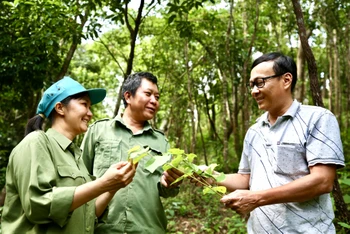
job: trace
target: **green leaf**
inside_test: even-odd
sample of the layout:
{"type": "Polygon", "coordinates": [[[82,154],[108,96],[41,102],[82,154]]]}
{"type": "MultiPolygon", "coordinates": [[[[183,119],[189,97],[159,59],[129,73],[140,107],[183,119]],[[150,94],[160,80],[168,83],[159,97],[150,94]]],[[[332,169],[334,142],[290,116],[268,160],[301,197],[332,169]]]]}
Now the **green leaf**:
{"type": "Polygon", "coordinates": [[[350,186],[350,179],[343,179],[339,180],[340,183],[343,184],[350,186]]]}
{"type": "Polygon", "coordinates": [[[171,163],[173,167],[178,167],[178,166],[183,160],[183,159],[182,155],[177,155],[171,162],[171,163]]]}
{"type": "Polygon", "coordinates": [[[132,162],[134,164],[138,163],[142,158],[148,155],[150,151],[149,148],[149,147],[144,148],[138,145],[137,145],[132,148],[128,150],[128,160],[132,162]]]}
{"type": "Polygon", "coordinates": [[[151,173],[153,173],[157,168],[162,166],[171,159],[171,157],[170,155],[166,156],[166,155],[164,156],[154,156],[149,160],[147,161],[145,165],[145,169],[149,171],[151,173]]]}
{"type": "Polygon", "coordinates": [[[350,225],[346,223],[342,222],[338,222],[339,225],[345,228],[350,229],[350,225]]]}
{"type": "Polygon", "coordinates": [[[194,159],[194,158],[198,157],[194,154],[192,153],[188,154],[187,155],[187,160],[192,163],[194,159]]]}
{"type": "Polygon", "coordinates": [[[214,190],[213,190],[209,187],[205,187],[203,188],[203,192],[204,196],[206,194],[215,194],[214,190]]]}
{"type": "Polygon", "coordinates": [[[225,180],[226,177],[224,173],[220,173],[219,175],[215,175],[214,177],[217,182],[221,182],[225,180]]]}
{"type": "Polygon", "coordinates": [[[128,151],[129,156],[131,153],[136,152],[139,150],[140,150],[141,146],[139,145],[135,145],[135,146],[128,150],[128,151]]]}
{"type": "Polygon", "coordinates": [[[210,164],[206,170],[204,171],[207,173],[211,175],[213,175],[213,173],[216,166],[217,168],[217,164],[210,164]]]}
{"type": "Polygon", "coordinates": [[[168,169],[175,168],[169,163],[167,163],[163,165],[162,169],[165,171],[170,170],[168,169]]]}
{"type": "Polygon", "coordinates": [[[176,148],[172,148],[168,150],[168,153],[175,155],[179,155],[180,153],[180,155],[184,154],[184,150],[183,150],[176,148]]]}
{"type": "Polygon", "coordinates": [[[187,177],[185,173],[184,175],[183,175],[180,177],[179,177],[173,182],[170,184],[172,185],[180,181],[181,181],[187,177]]]}
{"type": "Polygon", "coordinates": [[[217,187],[212,187],[213,190],[222,194],[225,194],[227,190],[226,187],[222,186],[215,186],[217,187]]]}

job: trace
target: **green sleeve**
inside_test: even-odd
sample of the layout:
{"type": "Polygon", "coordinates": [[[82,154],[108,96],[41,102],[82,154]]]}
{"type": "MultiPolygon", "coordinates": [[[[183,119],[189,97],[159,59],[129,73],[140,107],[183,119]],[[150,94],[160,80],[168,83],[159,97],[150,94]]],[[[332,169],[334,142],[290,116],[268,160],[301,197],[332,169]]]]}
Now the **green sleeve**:
{"type": "Polygon", "coordinates": [[[74,189],[63,189],[58,193],[53,191],[55,186],[57,174],[55,166],[52,160],[52,155],[57,152],[51,152],[48,147],[49,143],[42,135],[46,133],[39,133],[39,132],[28,138],[24,144],[16,150],[13,161],[14,173],[16,180],[18,192],[26,216],[32,223],[48,223],[53,221],[62,226],[67,223],[69,216],[69,211],[74,195],[74,189]]]}
{"type": "Polygon", "coordinates": [[[163,186],[159,181],[158,183],[158,187],[159,195],[162,197],[166,198],[171,197],[175,197],[179,192],[180,188],[178,187],[167,188],[163,186]]]}
{"type": "Polygon", "coordinates": [[[81,148],[82,152],[82,157],[85,165],[88,171],[92,176],[93,172],[93,168],[95,155],[95,142],[94,135],[95,125],[91,125],[85,135],[80,148],[81,148]]]}

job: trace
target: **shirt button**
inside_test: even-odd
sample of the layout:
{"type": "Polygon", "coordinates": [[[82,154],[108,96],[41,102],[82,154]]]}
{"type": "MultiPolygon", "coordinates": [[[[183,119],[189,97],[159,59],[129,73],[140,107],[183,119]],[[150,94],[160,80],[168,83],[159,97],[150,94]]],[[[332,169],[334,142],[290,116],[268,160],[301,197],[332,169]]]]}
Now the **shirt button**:
{"type": "Polygon", "coordinates": [[[87,227],[86,230],[88,233],[90,231],[90,227],[87,227]]]}

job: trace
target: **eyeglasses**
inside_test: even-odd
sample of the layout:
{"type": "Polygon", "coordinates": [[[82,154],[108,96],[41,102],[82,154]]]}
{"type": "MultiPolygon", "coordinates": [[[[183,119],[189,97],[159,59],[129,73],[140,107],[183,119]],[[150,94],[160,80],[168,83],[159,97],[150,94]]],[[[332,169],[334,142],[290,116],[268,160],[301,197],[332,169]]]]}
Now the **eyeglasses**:
{"type": "Polygon", "coordinates": [[[251,91],[256,86],[258,88],[263,88],[265,85],[265,80],[278,77],[284,75],[282,74],[276,74],[274,75],[261,78],[257,78],[253,81],[247,82],[246,87],[247,85],[247,88],[251,91]]]}

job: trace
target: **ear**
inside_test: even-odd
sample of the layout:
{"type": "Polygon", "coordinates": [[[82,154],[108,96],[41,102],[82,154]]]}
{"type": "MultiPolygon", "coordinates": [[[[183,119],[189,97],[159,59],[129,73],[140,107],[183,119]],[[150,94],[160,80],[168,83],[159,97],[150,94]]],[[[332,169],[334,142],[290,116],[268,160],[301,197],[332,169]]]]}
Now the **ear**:
{"type": "Polygon", "coordinates": [[[291,88],[293,79],[293,77],[291,73],[288,72],[284,74],[283,77],[284,87],[287,89],[291,88]]]}
{"type": "Polygon", "coordinates": [[[58,115],[62,115],[63,117],[64,113],[64,105],[60,102],[58,102],[56,103],[54,108],[56,112],[58,115]]]}
{"type": "Polygon", "coordinates": [[[124,94],[124,98],[127,104],[128,103],[129,104],[130,103],[130,99],[132,95],[131,94],[129,91],[126,91],[124,94]]]}

